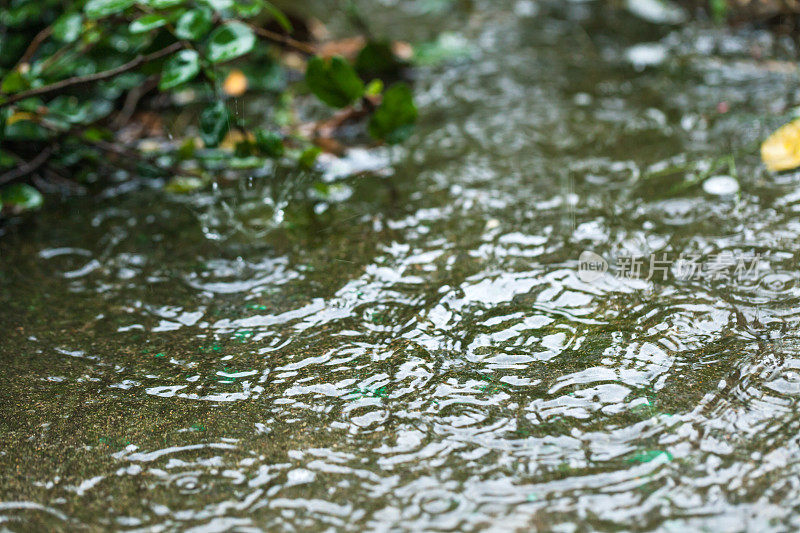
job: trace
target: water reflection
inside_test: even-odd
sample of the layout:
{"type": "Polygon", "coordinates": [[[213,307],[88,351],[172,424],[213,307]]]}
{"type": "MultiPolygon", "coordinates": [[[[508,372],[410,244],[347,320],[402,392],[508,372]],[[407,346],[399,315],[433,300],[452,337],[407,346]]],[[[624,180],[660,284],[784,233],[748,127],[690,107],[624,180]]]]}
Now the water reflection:
{"type": "MultiPolygon", "coordinates": [[[[0,242],[4,307],[2,473],[0,515],[10,528],[191,530],[308,529],[575,529],[795,529],[798,524],[798,396],[796,175],[766,176],[748,146],[761,137],[765,112],[784,112],[797,81],[795,69],[779,68],[784,46],[765,33],[729,35],[721,30],[665,29],[643,37],[629,20],[591,3],[512,3],[487,9],[465,31],[476,48],[474,62],[420,72],[417,89],[427,121],[409,145],[391,155],[357,153],[348,163],[357,177],[332,166],[339,191],[327,198],[323,225],[292,212],[290,181],[266,179],[183,201],[147,190],[82,205],[80,211],[45,215],[39,226],[0,242]],[[589,284],[577,277],[577,257],[586,249],[604,255],[698,252],[706,258],[725,251],[762,253],[767,269],[752,284],[728,284],[712,279],[624,282],[609,274],[589,284]],[[678,165],[676,172],[697,173],[734,151],[741,190],[736,198],[705,195],[699,187],[675,196],[661,188],[635,185],[646,175],[678,165]],[[630,65],[632,49],[654,40],[669,52],[663,62],[630,65]],[[400,202],[391,202],[385,183],[390,173],[400,202]],[[753,60],[754,45],[777,62],[753,60]]],[[[418,23],[418,3],[393,6],[402,20],[418,23]]]]}

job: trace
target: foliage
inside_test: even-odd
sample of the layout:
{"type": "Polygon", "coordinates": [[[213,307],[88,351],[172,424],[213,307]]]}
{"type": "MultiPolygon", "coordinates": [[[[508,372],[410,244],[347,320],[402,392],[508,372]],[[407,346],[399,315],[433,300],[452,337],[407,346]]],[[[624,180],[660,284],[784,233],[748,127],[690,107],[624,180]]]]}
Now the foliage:
{"type": "Polygon", "coordinates": [[[103,176],[103,164],[141,174],[144,170],[173,178],[166,187],[173,192],[186,192],[210,183],[211,171],[220,169],[219,149],[230,151],[230,167],[250,168],[269,158],[311,169],[320,150],[307,130],[300,127],[293,105],[308,92],[323,103],[359,120],[364,134],[379,142],[397,143],[407,138],[418,115],[409,86],[397,82],[406,63],[394,56],[389,42],[369,40],[350,58],[317,56],[315,44],[295,40],[290,19],[266,0],[40,0],[36,2],[14,0],[0,9],[0,100],[0,187],[5,214],[39,206],[43,199],[34,186],[53,178],[92,182],[103,176]],[[151,109],[159,117],[188,116],[179,139],[170,141],[164,133],[155,149],[140,150],[145,134],[131,137],[131,125],[136,125],[140,108],[151,109]],[[231,99],[249,92],[270,102],[272,123],[250,122],[232,111],[231,99]],[[292,75],[292,69],[304,69],[297,57],[306,61],[305,76],[292,75]]]}

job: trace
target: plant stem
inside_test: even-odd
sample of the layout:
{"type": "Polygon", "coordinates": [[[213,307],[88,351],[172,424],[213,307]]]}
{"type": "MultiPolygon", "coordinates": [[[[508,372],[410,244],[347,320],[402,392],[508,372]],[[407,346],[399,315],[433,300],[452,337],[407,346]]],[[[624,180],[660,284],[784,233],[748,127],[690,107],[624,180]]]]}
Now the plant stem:
{"type": "Polygon", "coordinates": [[[5,173],[0,176],[0,186],[26,176],[35,171],[40,167],[48,160],[55,150],[55,145],[50,145],[43,150],[34,158],[28,162],[26,162],[5,173]]]}
{"type": "Polygon", "coordinates": [[[0,108],[10,105],[18,101],[28,98],[59,91],[73,86],[105,80],[136,68],[141,65],[161,58],[179,50],[185,47],[184,42],[177,42],[165,48],[147,55],[140,55],[128,62],[115,68],[90,75],[73,77],[48,85],[11,95],[4,101],[0,101],[0,108]]]}

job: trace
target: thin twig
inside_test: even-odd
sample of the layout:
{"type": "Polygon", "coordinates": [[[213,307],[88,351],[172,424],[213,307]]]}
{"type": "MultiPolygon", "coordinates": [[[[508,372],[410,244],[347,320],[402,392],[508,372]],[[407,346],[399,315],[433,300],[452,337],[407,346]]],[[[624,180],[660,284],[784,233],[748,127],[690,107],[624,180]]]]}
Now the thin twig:
{"type": "Polygon", "coordinates": [[[48,26],[39,32],[33,39],[17,63],[14,69],[18,69],[22,64],[28,63],[40,46],[52,33],[52,26],[48,26]]]}
{"type": "Polygon", "coordinates": [[[136,68],[141,65],[158,59],[184,48],[185,44],[181,42],[177,42],[165,48],[147,55],[140,55],[128,62],[115,68],[90,75],[73,77],[48,85],[11,95],[4,101],[0,101],[0,108],[7,106],[21,100],[32,97],[59,91],[73,86],[100,81],[114,77],[120,74],[136,68]]]}
{"type": "Polygon", "coordinates": [[[159,76],[152,76],[146,79],[144,83],[135,87],[128,92],[123,107],[119,113],[115,118],[113,122],[114,127],[119,128],[127,124],[135,111],[142,97],[158,85],[159,76]]]}
{"type": "Polygon", "coordinates": [[[308,55],[314,55],[316,52],[314,46],[297,40],[289,36],[260,27],[253,25],[250,26],[256,34],[264,38],[287,46],[308,55]]]}
{"type": "Polygon", "coordinates": [[[37,170],[39,168],[49,159],[55,150],[55,146],[50,145],[40,152],[36,157],[29,161],[25,162],[0,176],[0,186],[26,176],[37,170]]]}

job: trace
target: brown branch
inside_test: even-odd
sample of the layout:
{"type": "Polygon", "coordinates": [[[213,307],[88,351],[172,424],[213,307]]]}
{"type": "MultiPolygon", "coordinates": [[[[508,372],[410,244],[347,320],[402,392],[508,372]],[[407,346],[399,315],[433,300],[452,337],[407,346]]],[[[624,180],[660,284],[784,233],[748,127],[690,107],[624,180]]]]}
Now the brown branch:
{"type": "Polygon", "coordinates": [[[287,35],[286,35],[253,25],[250,26],[256,34],[268,40],[287,46],[305,54],[314,55],[316,51],[314,46],[297,40],[287,35]]]}
{"type": "Polygon", "coordinates": [[[128,122],[136,110],[139,102],[147,93],[158,86],[159,76],[152,76],[146,79],[144,83],[135,87],[128,92],[123,107],[112,123],[115,128],[120,128],[128,122]]]}
{"type": "Polygon", "coordinates": [[[18,61],[15,67],[17,70],[22,64],[28,63],[40,46],[52,33],[52,26],[48,26],[39,32],[33,39],[22,56],[18,61]]]}
{"type": "Polygon", "coordinates": [[[32,97],[59,91],[73,86],[105,80],[136,68],[141,65],[161,58],[181,49],[185,46],[183,42],[177,42],[165,48],[147,55],[140,55],[128,62],[116,68],[85,76],[78,76],[70,78],[48,85],[11,95],[4,101],[0,101],[0,108],[7,106],[21,100],[32,97]]]}
{"type": "Polygon", "coordinates": [[[21,164],[15,168],[1,175],[0,176],[0,185],[6,184],[26,176],[34,172],[44,164],[51,156],[55,150],[55,146],[51,145],[40,152],[36,157],[29,161],[21,164]]]}

